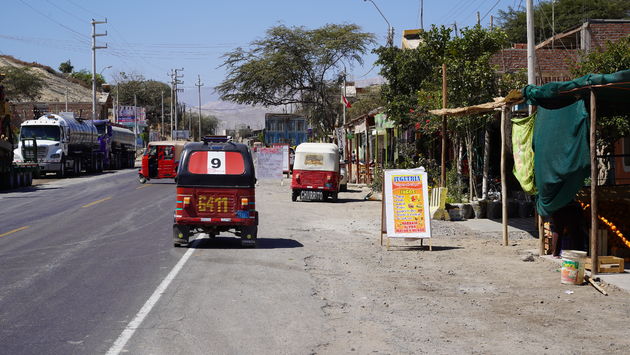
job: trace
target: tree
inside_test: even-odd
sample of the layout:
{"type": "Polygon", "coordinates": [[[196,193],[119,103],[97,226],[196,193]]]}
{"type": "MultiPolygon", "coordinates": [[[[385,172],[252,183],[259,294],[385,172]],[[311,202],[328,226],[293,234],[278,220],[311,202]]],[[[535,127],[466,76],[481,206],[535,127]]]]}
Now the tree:
{"type": "MultiPolygon", "coordinates": [[[[555,33],[560,33],[577,26],[587,19],[619,19],[624,18],[630,15],[630,2],[626,0],[555,0],[555,33]]],[[[527,41],[526,32],[526,11],[508,7],[507,11],[499,10],[498,22],[503,30],[507,33],[509,41],[513,43],[524,43],[527,41]]],[[[535,41],[539,42],[552,36],[552,5],[551,1],[541,1],[538,5],[534,6],[534,13],[535,41]]]]}
{"type": "Polygon", "coordinates": [[[62,62],[59,66],[58,70],[65,74],[69,74],[73,72],[74,68],[72,65],[70,60],[66,60],[68,61],[62,62]]]}
{"type": "Polygon", "coordinates": [[[374,42],[374,36],[369,33],[361,32],[359,26],[352,24],[345,25],[329,24],[317,29],[311,30],[301,27],[274,26],[268,29],[264,38],[253,41],[248,49],[238,48],[224,55],[225,62],[222,66],[227,70],[226,79],[215,88],[222,99],[242,104],[257,104],[267,106],[294,104],[300,104],[304,111],[310,113],[311,124],[321,133],[331,130],[334,126],[340,105],[338,90],[336,95],[332,94],[335,77],[341,70],[344,64],[363,63],[362,55],[366,53],[368,46],[374,42]]]}
{"type": "Polygon", "coordinates": [[[141,75],[130,73],[120,73],[116,79],[117,83],[110,91],[118,95],[118,101],[121,106],[134,106],[134,93],[136,97],[137,106],[146,108],[146,118],[151,126],[155,127],[161,122],[162,92],[164,96],[165,117],[169,117],[170,103],[170,96],[171,90],[169,85],[163,82],[152,80],[147,80],[141,75]]]}
{"type": "Polygon", "coordinates": [[[31,68],[25,66],[21,67],[7,66],[0,68],[0,73],[5,73],[5,78],[3,82],[6,94],[11,100],[20,101],[34,101],[39,97],[44,86],[44,80],[37,73],[33,72],[31,68]]]}
{"type": "Polygon", "coordinates": [[[380,56],[375,63],[381,66],[380,74],[387,80],[387,84],[383,85],[382,90],[383,99],[387,102],[386,111],[390,119],[403,124],[409,123],[411,110],[418,106],[418,91],[423,90],[434,90],[441,86],[441,74],[440,76],[441,64],[445,62],[446,49],[451,37],[451,30],[443,26],[437,27],[433,25],[431,29],[420,34],[422,44],[413,50],[406,50],[399,48],[386,46],[377,48],[374,52],[380,56]]]}
{"type": "MultiPolygon", "coordinates": [[[[478,26],[462,29],[460,37],[451,37],[451,29],[433,26],[430,30],[420,34],[420,44],[416,49],[408,50],[386,47],[376,49],[379,56],[377,63],[382,66],[381,73],[387,80],[383,93],[389,118],[404,126],[415,122],[416,129],[431,137],[441,128],[441,119],[433,119],[426,115],[427,111],[441,106],[442,64],[447,64],[448,102],[451,107],[474,105],[490,101],[499,94],[499,83],[494,69],[490,64],[491,55],[501,49],[505,43],[506,35],[502,30],[487,30],[478,26]]],[[[450,138],[457,155],[455,165],[461,173],[461,159],[465,145],[469,162],[473,161],[473,146],[477,140],[478,132],[485,127],[485,116],[472,116],[454,119],[449,122],[450,138]]],[[[472,169],[469,169],[470,187],[473,183],[472,169]]],[[[427,150],[418,149],[417,153],[427,150]]],[[[456,174],[461,179],[461,174],[456,174]]]]}
{"type": "Polygon", "coordinates": [[[183,113],[181,118],[185,128],[187,130],[190,124],[191,129],[190,136],[196,138],[214,134],[218,125],[218,119],[213,115],[203,114],[202,112],[201,119],[201,135],[199,135],[199,116],[198,111],[194,110],[187,112],[183,113]],[[189,125],[189,120],[191,121],[189,125]]]}
{"type": "MultiPolygon", "coordinates": [[[[92,73],[86,70],[87,69],[83,69],[77,72],[72,72],[71,77],[78,80],[81,85],[87,87],[91,88],[92,84],[92,73]]],[[[101,74],[96,74],[96,84],[97,88],[101,88],[106,81],[101,74]]]]}
{"type": "MultiPolygon", "coordinates": [[[[571,68],[571,73],[575,76],[583,76],[591,73],[598,74],[603,74],[612,73],[630,68],[630,35],[615,42],[608,41],[604,47],[586,54],[582,59],[573,64],[571,68]]],[[[615,116],[611,117],[598,117],[598,155],[612,154],[614,149],[614,142],[623,137],[630,135],[630,117],[624,117],[615,116]]],[[[604,169],[600,169],[601,178],[605,179],[606,173],[611,167],[610,162],[606,162],[604,169]]]]}

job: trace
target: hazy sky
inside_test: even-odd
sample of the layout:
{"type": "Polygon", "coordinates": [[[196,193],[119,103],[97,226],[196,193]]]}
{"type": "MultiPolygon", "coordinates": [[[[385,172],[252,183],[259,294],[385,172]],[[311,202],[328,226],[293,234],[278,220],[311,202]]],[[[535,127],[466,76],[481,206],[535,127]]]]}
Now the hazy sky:
{"type": "MultiPolygon", "coordinates": [[[[184,68],[184,100],[196,105],[195,84],[198,74],[205,85],[204,95],[210,99],[210,89],[221,81],[224,73],[220,67],[222,54],[238,46],[246,46],[253,40],[264,36],[265,30],[274,25],[301,26],[316,28],[328,23],[356,23],[365,31],[376,34],[380,45],[386,42],[387,24],[372,3],[361,0],[279,0],[253,1],[183,0],[179,1],[149,0],[2,0],[0,39],[0,54],[8,54],[25,61],[34,61],[57,69],[59,63],[70,59],[76,70],[85,69],[91,70],[91,18],[101,20],[107,17],[108,24],[97,25],[97,32],[108,32],[108,36],[98,38],[98,45],[108,44],[109,48],[97,51],[97,73],[104,69],[103,75],[112,82],[114,74],[120,72],[135,72],[151,79],[169,81],[167,74],[171,68],[184,68]]],[[[481,12],[483,26],[489,26],[490,15],[496,15],[499,10],[526,5],[520,0],[424,0],[424,28],[434,24],[451,26],[456,21],[459,28],[474,25],[477,11],[481,12]]],[[[420,28],[420,0],[373,0],[395,30],[395,44],[400,46],[400,34],[403,29],[420,28]]],[[[378,68],[373,68],[374,55],[368,55],[363,66],[357,65],[351,71],[353,79],[374,78],[378,73],[378,68]]]]}

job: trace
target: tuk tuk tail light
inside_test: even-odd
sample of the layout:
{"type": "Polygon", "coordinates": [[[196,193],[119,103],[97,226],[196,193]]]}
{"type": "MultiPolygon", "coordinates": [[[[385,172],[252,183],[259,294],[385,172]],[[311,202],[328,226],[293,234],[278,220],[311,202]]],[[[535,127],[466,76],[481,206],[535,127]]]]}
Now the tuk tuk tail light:
{"type": "Polygon", "coordinates": [[[295,178],[297,182],[298,181],[300,180],[300,174],[298,174],[300,173],[296,174],[295,178]]]}
{"type": "Polygon", "coordinates": [[[331,175],[327,175],[327,181],[331,181],[332,180],[332,176],[331,175]]]}
{"type": "Polygon", "coordinates": [[[183,200],[184,207],[185,206],[190,204],[190,197],[184,197],[183,200]]]}
{"type": "Polygon", "coordinates": [[[241,198],[241,207],[243,208],[247,208],[249,205],[249,199],[247,198],[241,198]]]}

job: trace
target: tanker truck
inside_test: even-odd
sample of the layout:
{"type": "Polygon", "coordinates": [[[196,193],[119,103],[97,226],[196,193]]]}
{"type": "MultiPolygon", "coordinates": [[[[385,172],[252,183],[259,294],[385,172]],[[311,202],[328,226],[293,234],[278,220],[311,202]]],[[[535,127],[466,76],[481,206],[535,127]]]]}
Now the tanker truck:
{"type": "MultiPolygon", "coordinates": [[[[20,162],[14,162],[15,135],[14,135],[11,124],[11,117],[9,113],[8,104],[5,98],[4,89],[0,84],[0,189],[10,189],[23,186],[30,186],[34,177],[38,175],[38,166],[36,162],[36,144],[35,140],[30,139],[23,141],[23,155],[28,158],[20,162]]],[[[0,74],[0,81],[2,77],[0,74]]]]}
{"type": "Polygon", "coordinates": [[[100,149],[104,157],[104,169],[118,169],[133,168],[135,159],[134,150],[134,144],[135,136],[133,132],[123,126],[114,124],[107,120],[95,120],[93,122],[97,129],[100,149]]]}
{"type": "Polygon", "coordinates": [[[45,173],[53,172],[59,177],[64,177],[68,175],[79,176],[83,170],[90,172],[103,171],[104,155],[99,146],[97,129],[92,120],[75,119],[73,112],[63,112],[58,114],[46,114],[37,119],[24,121],[21,125],[20,134],[20,143],[15,152],[15,162],[21,162],[24,158],[21,153],[23,139],[35,138],[37,147],[37,159],[39,164],[40,172],[45,173]]]}

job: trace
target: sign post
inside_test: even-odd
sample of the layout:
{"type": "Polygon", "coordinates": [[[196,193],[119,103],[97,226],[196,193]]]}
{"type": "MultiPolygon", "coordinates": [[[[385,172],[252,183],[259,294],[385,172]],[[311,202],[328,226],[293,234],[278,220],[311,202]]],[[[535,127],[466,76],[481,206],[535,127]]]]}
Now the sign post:
{"type": "Polygon", "coordinates": [[[383,234],[387,236],[387,248],[389,250],[390,238],[402,238],[406,240],[420,240],[422,245],[424,238],[429,238],[429,250],[432,250],[427,175],[426,171],[422,168],[403,170],[385,170],[383,182],[382,214],[381,245],[383,234]]]}

